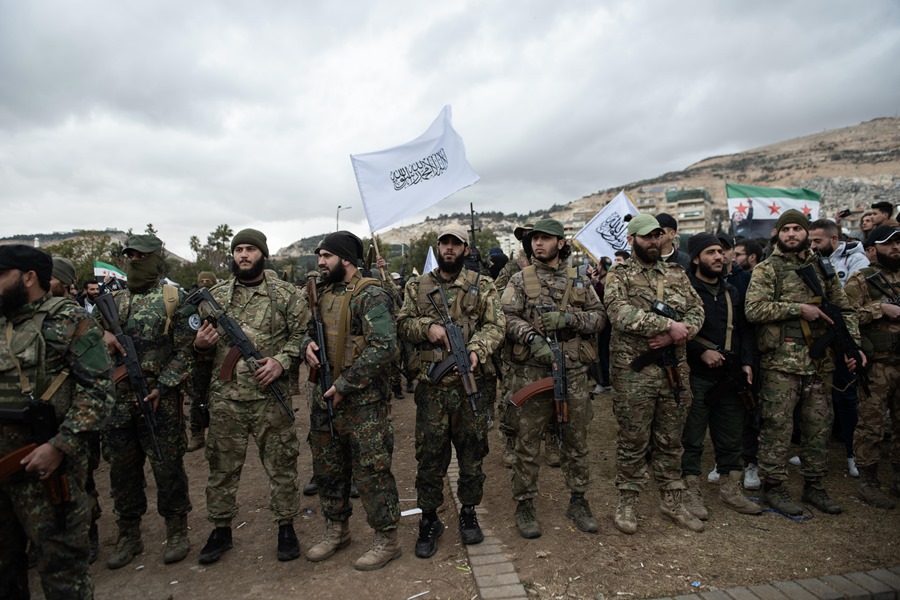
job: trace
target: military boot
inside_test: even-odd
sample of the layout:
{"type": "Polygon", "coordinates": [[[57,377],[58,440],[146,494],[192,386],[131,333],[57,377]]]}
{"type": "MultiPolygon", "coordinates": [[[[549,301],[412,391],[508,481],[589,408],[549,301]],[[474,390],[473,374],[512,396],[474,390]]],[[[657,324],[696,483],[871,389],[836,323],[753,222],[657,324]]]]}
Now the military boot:
{"type": "Polygon", "coordinates": [[[701,520],[708,520],[709,514],[704,502],[702,492],[700,488],[699,477],[696,475],[687,475],[683,480],[686,486],[683,495],[683,501],[687,509],[696,517],[701,520]]]}
{"type": "Polygon", "coordinates": [[[164,553],[164,563],[169,564],[181,561],[186,557],[191,548],[188,536],[187,516],[185,514],[166,518],[166,530],[167,534],[166,543],[166,549],[164,553]]]}
{"type": "Polygon", "coordinates": [[[684,490],[661,490],[660,493],[661,500],[660,507],[661,514],[669,518],[678,525],[695,532],[702,532],[705,528],[703,522],[697,518],[694,514],[689,511],[684,502],[684,490]]]}
{"type": "Polygon", "coordinates": [[[382,568],[392,560],[399,558],[402,554],[402,550],[399,544],[397,530],[393,529],[385,531],[376,531],[374,536],[372,548],[362,555],[354,564],[355,569],[363,571],[372,571],[382,568]]]}
{"type": "Polygon", "coordinates": [[[577,528],[582,531],[589,533],[595,533],[599,530],[599,526],[590,509],[588,502],[582,494],[573,494],[570,499],[570,503],[566,512],[566,516],[574,521],[577,528]]]}
{"type": "Polygon", "coordinates": [[[541,536],[541,529],[535,514],[533,499],[519,500],[517,506],[515,513],[517,528],[521,536],[527,539],[533,539],[541,536]]]}
{"type": "Polygon", "coordinates": [[[515,460],[515,456],[514,452],[515,446],[515,438],[511,435],[506,435],[505,448],[502,457],[503,465],[507,468],[511,468],[515,460]]]}
{"type": "Polygon", "coordinates": [[[546,464],[551,467],[560,467],[560,452],[559,450],[560,440],[555,429],[546,432],[544,438],[544,456],[546,464]]]}
{"type": "Polygon", "coordinates": [[[891,493],[895,496],[900,497],[900,463],[893,463],[892,466],[893,476],[891,481],[890,488],[891,493]]]}
{"type": "Polygon", "coordinates": [[[96,521],[92,521],[89,530],[89,542],[90,546],[89,555],[89,564],[93,564],[97,559],[99,555],[99,535],[97,523],[96,521]]]}
{"type": "Polygon", "coordinates": [[[216,527],[211,533],[205,545],[201,550],[199,557],[199,563],[204,564],[210,564],[218,561],[224,552],[233,548],[232,533],[231,527],[216,527]]]}
{"type": "Polygon", "coordinates": [[[206,442],[205,439],[205,434],[203,430],[196,431],[191,429],[191,436],[185,450],[187,452],[193,452],[202,448],[205,447],[206,442]]]}
{"type": "Polygon", "coordinates": [[[841,507],[830,498],[820,482],[806,481],[804,485],[801,501],[811,504],[820,511],[829,514],[837,515],[843,512],[841,507]]]}
{"type": "Polygon", "coordinates": [[[459,516],[459,525],[461,540],[465,545],[472,545],[481,543],[485,538],[479,524],[474,506],[470,505],[465,505],[461,510],[459,516]]]}
{"type": "Polygon", "coordinates": [[[420,520],[418,537],[415,547],[415,555],[420,558],[428,558],[432,556],[436,553],[436,545],[437,539],[441,536],[445,529],[445,527],[435,512],[424,513],[420,520]]]}
{"type": "Polygon", "coordinates": [[[619,490],[619,500],[614,517],[614,522],[617,528],[622,532],[626,534],[634,534],[637,529],[637,519],[635,507],[639,492],[631,490],[619,490]]]}
{"type": "Polygon", "coordinates": [[[309,482],[302,488],[303,495],[308,496],[313,496],[318,494],[319,487],[316,481],[315,476],[312,476],[309,482]]]}
{"type": "Polygon", "coordinates": [[[797,516],[802,514],[803,510],[800,506],[793,502],[789,492],[782,482],[779,482],[766,480],[764,484],[764,497],[767,503],[774,509],[789,516],[797,516]]]}
{"type": "Polygon", "coordinates": [[[334,555],[336,551],[345,547],[351,543],[351,536],[348,521],[334,521],[326,518],[325,530],[321,540],[310,548],[306,553],[306,558],[313,562],[319,562],[327,559],[334,555]]]}
{"type": "Polygon", "coordinates": [[[144,548],[141,538],[140,522],[140,518],[133,520],[119,519],[117,524],[119,528],[119,534],[114,551],[107,559],[107,566],[111,569],[117,569],[125,566],[131,562],[133,557],[142,553],[144,548]]]}
{"type": "Polygon", "coordinates": [[[739,513],[744,514],[759,514],[763,511],[761,507],[744,496],[741,489],[742,472],[737,471],[731,471],[725,476],[720,477],[719,488],[719,496],[723,503],[739,513]]]}
{"type": "Polygon", "coordinates": [[[298,540],[292,522],[280,524],[277,542],[277,559],[283,562],[298,559],[301,553],[298,540]]]}
{"type": "Polygon", "coordinates": [[[858,467],[861,476],[860,495],[865,503],[877,508],[890,510],[896,508],[896,504],[881,490],[879,480],[877,476],[877,463],[872,465],[864,467],[858,467]]]}

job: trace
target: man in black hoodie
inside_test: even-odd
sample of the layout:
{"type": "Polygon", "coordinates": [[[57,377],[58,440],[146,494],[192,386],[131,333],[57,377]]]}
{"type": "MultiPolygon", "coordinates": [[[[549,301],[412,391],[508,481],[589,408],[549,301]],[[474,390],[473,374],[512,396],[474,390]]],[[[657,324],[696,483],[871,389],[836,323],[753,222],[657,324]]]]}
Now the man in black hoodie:
{"type": "Polygon", "coordinates": [[[760,514],[762,508],[744,497],[740,488],[742,473],[741,449],[745,407],[738,393],[738,384],[726,368],[730,360],[740,364],[740,376],[745,377],[748,383],[752,382],[753,341],[744,318],[743,297],[734,286],[723,280],[725,258],[722,243],[714,234],[700,233],[691,237],[688,246],[691,262],[690,281],[703,303],[705,318],[698,335],[688,342],[687,351],[693,400],[682,435],[682,476],[687,489],[685,505],[701,521],[709,518],[699,485],[700,465],[707,425],[713,442],[720,487],[719,498],[729,507],[743,514],[760,514]]]}

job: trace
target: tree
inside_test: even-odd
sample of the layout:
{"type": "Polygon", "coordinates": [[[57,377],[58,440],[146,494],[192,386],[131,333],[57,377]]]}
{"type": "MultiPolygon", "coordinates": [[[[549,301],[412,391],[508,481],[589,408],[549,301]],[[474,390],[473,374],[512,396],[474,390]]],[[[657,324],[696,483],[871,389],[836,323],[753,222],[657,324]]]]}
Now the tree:
{"type": "Polygon", "coordinates": [[[158,237],[158,230],[155,229],[152,223],[148,223],[146,226],[145,233],[149,235],[153,235],[158,237]]]}
{"type": "Polygon", "coordinates": [[[97,233],[91,233],[77,238],[73,238],[51,245],[46,248],[52,256],[57,256],[69,259],[75,264],[78,283],[82,283],[87,280],[94,279],[93,264],[95,260],[110,260],[111,245],[109,236],[97,233]]]}

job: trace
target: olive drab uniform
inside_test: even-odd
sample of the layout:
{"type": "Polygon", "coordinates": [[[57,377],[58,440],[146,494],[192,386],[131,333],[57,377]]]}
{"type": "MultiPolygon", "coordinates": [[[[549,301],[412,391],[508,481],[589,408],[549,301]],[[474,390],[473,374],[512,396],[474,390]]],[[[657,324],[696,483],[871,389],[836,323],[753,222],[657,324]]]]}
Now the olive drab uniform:
{"type": "MultiPolygon", "coordinates": [[[[250,435],[254,437],[259,450],[260,460],[269,479],[270,496],[269,505],[274,521],[280,525],[291,523],[299,512],[299,492],[297,469],[299,445],[295,424],[268,389],[259,385],[251,368],[243,358],[238,358],[231,373],[223,373],[223,366],[233,349],[229,340],[220,338],[217,344],[204,354],[212,354],[212,380],[209,386],[209,428],[205,454],[210,466],[206,490],[208,519],[215,527],[229,527],[238,511],[237,494],[250,435]]],[[[264,357],[272,357],[285,369],[277,382],[285,392],[290,409],[290,377],[300,359],[300,347],[304,324],[308,319],[308,305],[294,286],[279,279],[274,271],[265,269],[263,280],[257,285],[246,286],[233,277],[212,287],[210,293],[228,315],[237,321],[247,338],[264,357]]],[[[204,315],[205,305],[200,303],[200,315],[204,315]]]]}
{"type": "MultiPolygon", "coordinates": [[[[551,368],[533,359],[528,341],[532,334],[542,337],[540,306],[571,315],[571,324],[557,333],[560,346],[565,354],[569,415],[569,425],[563,428],[560,444],[561,465],[568,490],[574,495],[583,495],[590,483],[587,434],[594,413],[588,393],[588,366],[597,359],[596,333],[601,330],[607,321],[606,311],[589,282],[564,260],[553,267],[535,259],[532,264],[512,276],[502,296],[501,304],[507,319],[506,336],[511,360],[507,395],[551,374],[551,368]]],[[[541,393],[529,399],[518,408],[511,408],[518,428],[511,475],[513,498],[518,501],[531,500],[537,496],[540,446],[548,422],[555,419],[553,393],[541,393]]]]}
{"type": "MultiPolygon", "coordinates": [[[[52,405],[59,431],[48,441],[65,456],[55,475],[66,475],[71,499],[58,506],[53,505],[44,482],[38,480],[38,474],[19,471],[0,483],[0,597],[14,599],[29,597],[26,546],[28,539],[39,541],[42,552],[36,567],[47,599],[93,598],[93,588],[88,569],[90,505],[85,489],[88,455],[86,435],[102,430],[114,400],[110,376],[111,362],[101,330],[86,312],[71,300],[46,296],[40,300],[27,304],[8,320],[0,317],[0,409],[13,411],[26,407],[31,396],[37,402],[48,402],[52,405]]],[[[24,422],[0,418],[0,458],[35,441],[29,428],[24,422]]]]}
{"type": "MultiPolygon", "coordinates": [[[[320,284],[318,308],[324,327],[328,357],[332,367],[334,387],[345,397],[334,409],[334,425],[336,440],[331,439],[324,392],[318,382],[310,418],[309,442],[313,458],[313,467],[323,514],[331,522],[346,523],[352,513],[350,498],[351,481],[357,485],[369,525],[376,531],[396,530],[399,514],[399,499],[391,464],[394,440],[388,402],[390,394],[388,372],[398,353],[396,330],[389,304],[391,300],[374,279],[361,277],[357,272],[347,283],[320,284]]],[[[302,341],[303,353],[315,339],[315,329],[311,327],[302,341]]]]}
{"type": "Polygon", "coordinates": [[[684,270],[679,264],[656,261],[652,266],[646,266],[633,256],[618,265],[613,265],[607,276],[604,297],[612,326],[610,354],[614,401],[613,406],[618,426],[616,466],[617,472],[615,483],[620,492],[639,493],[649,480],[648,462],[664,501],[679,502],[672,493],[685,489],[681,478],[682,434],[692,399],[685,345],[674,346],[681,386],[677,398],[665,368],[653,362],[637,372],[630,367],[632,361],[650,351],[648,340],[669,330],[670,319],[654,312],[651,307],[655,301],[662,301],[677,313],[680,322],[687,326],[690,338],[694,337],[703,325],[704,314],[702,301],[692,286],[684,270]]]}
{"type": "MultiPolygon", "coordinates": [[[[450,281],[443,280],[437,269],[407,283],[403,307],[398,314],[397,325],[399,337],[415,346],[413,364],[417,365],[419,382],[415,390],[416,412],[416,457],[418,464],[416,481],[418,507],[425,512],[437,510],[443,503],[443,481],[451,459],[451,445],[455,447],[459,467],[458,498],[463,505],[478,505],[481,501],[485,476],[482,470],[482,461],[488,450],[487,429],[490,406],[494,399],[483,388],[485,370],[490,365],[491,355],[500,344],[505,334],[506,319],[500,308],[499,298],[490,278],[464,268],[450,281]],[[470,350],[478,356],[478,367],[475,374],[481,396],[477,401],[474,412],[458,374],[450,371],[437,383],[428,378],[429,368],[450,356],[445,348],[432,346],[427,336],[430,325],[443,321],[427,296],[440,287],[444,291],[453,321],[463,331],[467,361],[470,350]]],[[[433,299],[444,312],[439,294],[433,294],[433,299]]]]}
{"type": "Polygon", "coordinates": [[[796,273],[798,269],[812,264],[828,299],[842,310],[850,335],[859,340],[857,320],[838,279],[825,277],[814,254],[801,259],[797,253],[784,253],[777,246],[770,257],[754,268],[746,296],[745,310],[748,321],[756,324],[756,344],[760,355],[761,385],[759,396],[762,423],[759,452],[760,478],[765,480],[770,488],[787,481],[787,463],[795,406],[801,405],[801,473],[808,485],[819,486],[827,471],[826,444],[832,427],[833,413],[829,391],[835,358],[830,347],[823,359],[815,360],[810,357],[809,347],[825,332],[826,325],[820,320],[808,322],[800,318],[800,304],[820,302],[796,273]]]}

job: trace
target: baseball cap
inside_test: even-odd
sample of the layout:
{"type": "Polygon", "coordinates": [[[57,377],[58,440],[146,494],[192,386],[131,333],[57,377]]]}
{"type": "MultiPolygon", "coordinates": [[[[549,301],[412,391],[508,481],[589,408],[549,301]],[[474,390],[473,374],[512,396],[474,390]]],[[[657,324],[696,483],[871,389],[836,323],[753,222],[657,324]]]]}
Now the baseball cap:
{"type": "Polygon", "coordinates": [[[893,238],[896,235],[900,234],[900,228],[882,225],[877,227],[871,232],[866,241],[866,245],[870,246],[874,244],[882,244],[887,242],[893,238]]]}
{"type": "Polygon", "coordinates": [[[662,228],[662,227],[655,216],[648,214],[640,214],[633,217],[628,223],[628,235],[632,235],[644,236],[662,228]]]}
{"type": "Polygon", "coordinates": [[[468,236],[465,230],[457,225],[448,225],[441,229],[438,235],[438,240],[448,235],[453,236],[466,245],[468,244],[468,236]]]}

